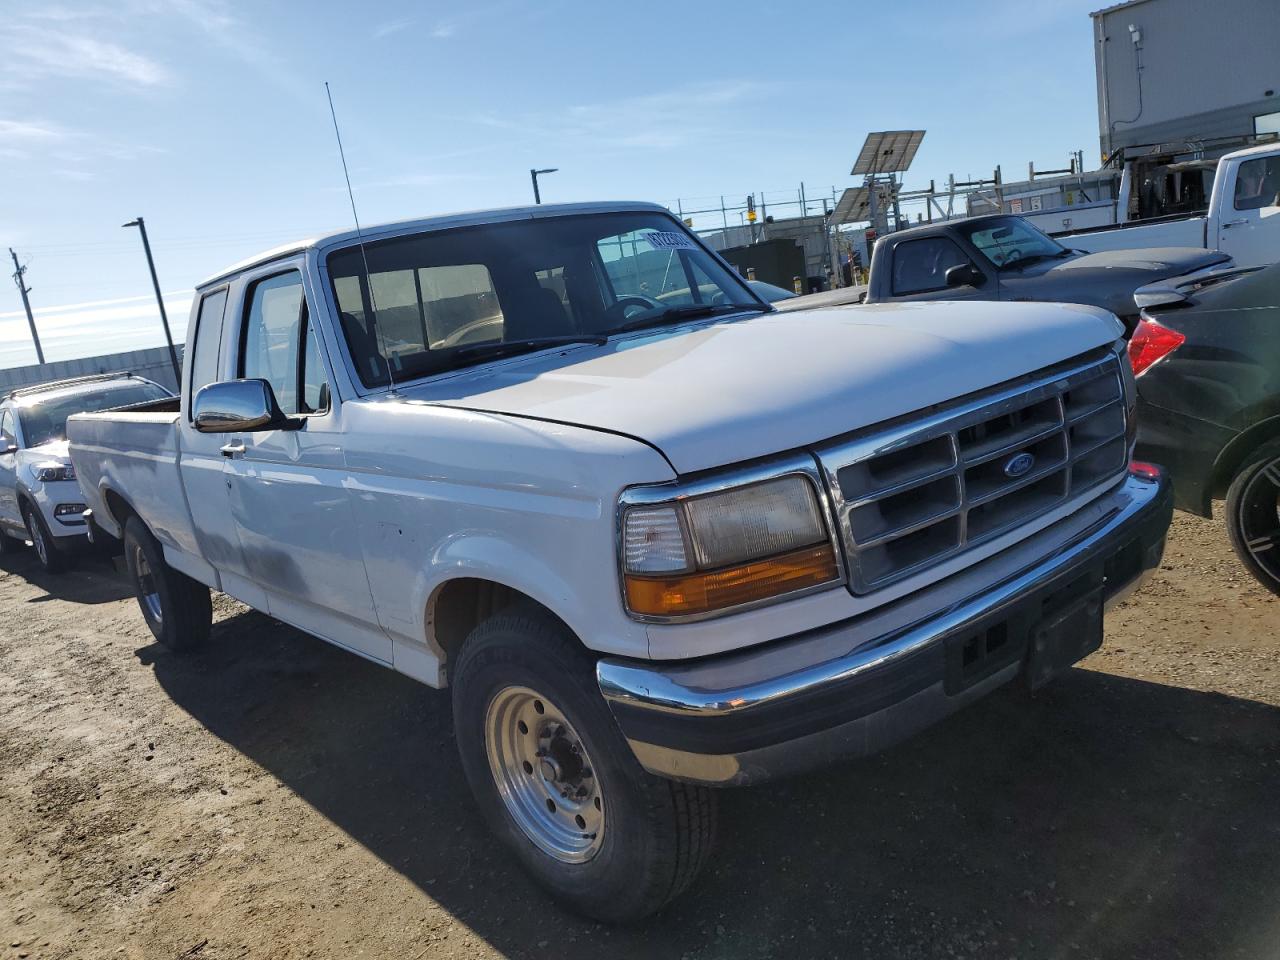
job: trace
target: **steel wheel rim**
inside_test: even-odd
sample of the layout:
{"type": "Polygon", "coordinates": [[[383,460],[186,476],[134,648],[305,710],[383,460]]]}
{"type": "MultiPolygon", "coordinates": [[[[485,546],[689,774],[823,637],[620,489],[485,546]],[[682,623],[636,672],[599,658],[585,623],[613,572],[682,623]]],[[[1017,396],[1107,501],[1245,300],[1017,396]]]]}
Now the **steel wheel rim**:
{"type": "Polygon", "coordinates": [[[28,531],[39,558],[42,563],[47,565],[48,561],[48,547],[43,537],[38,520],[31,514],[27,514],[27,523],[28,531]]]}
{"type": "Polygon", "coordinates": [[[594,857],[602,845],[605,827],[603,799],[593,765],[581,739],[560,709],[544,696],[527,687],[507,687],[496,694],[486,711],[485,744],[492,776],[509,815],[529,840],[550,857],[565,863],[583,863],[594,857]]]}
{"type": "Polygon", "coordinates": [[[1280,582],[1280,459],[1268,463],[1250,478],[1242,494],[1236,518],[1243,544],[1255,563],[1272,581],[1280,582]]]}
{"type": "Polygon", "coordinates": [[[146,610],[155,623],[159,624],[163,620],[159,593],[156,587],[154,578],[144,552],[140,546],[134,546],[134,566],[136,571],[138,594],[146,610]]]}

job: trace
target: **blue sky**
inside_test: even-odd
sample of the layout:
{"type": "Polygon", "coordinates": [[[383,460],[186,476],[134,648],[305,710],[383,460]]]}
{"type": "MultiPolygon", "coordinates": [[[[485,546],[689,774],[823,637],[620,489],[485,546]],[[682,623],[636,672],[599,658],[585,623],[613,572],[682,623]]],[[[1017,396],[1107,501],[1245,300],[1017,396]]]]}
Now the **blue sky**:
{"type": "MultiPolygon", "coordinates": [[[[1090,12],[1100,0],[1010,0],[780,3],[749,0],[649,0],[645,3],[485,0],[468,3],[235,2],[218,0],[45,1],[8,7],[0,31],[0,248],[14,247],[24,262],[49,360],[162,343],[139,237],[119,224],[145,215],[176,335],[183,336],[191,285],[228,263],[294,238],[349,227],[349,213],[322,82],[333,86],[361,217],[367,223],[461,209],[528,203],[531,166],[561,168],[543,180],[544,200],[643,199],[688,207],[763,191],[767,199],[791,199],[802,180],[810,198],[854,184],[848,170],[867,131],[921,127],[929,131],[906,182],[909,189],[952,173],[986,176],[1000,162],[1008,179],[1024,178],[1027,160],[1057,168],[1078,148],[1092,167],[1098,158],[1090,12]]],[[[35,361],[17,291],[9,279],[0,284],[0,368],[35,361]]]]}

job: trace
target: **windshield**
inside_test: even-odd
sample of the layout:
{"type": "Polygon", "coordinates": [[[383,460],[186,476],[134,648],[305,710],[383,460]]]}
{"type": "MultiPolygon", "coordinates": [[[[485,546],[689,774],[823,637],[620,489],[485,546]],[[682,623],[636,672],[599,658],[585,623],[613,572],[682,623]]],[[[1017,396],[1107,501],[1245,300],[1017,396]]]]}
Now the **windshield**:
{"type": "Polygon", "coordinates": [[[157,400],[171,396],[164,388],[152,383],[138,383],[132,385],[70,395],[32,403],[19,409],[18,415],[25,445],[31,448],[53,440],[66,439],[66,420],[75,413],[94,412],[157,400]]]}
{"type": "Polygon", "coordinates": [[[960,228],[976,248],[995,266],[1001,269],[1012,268],[1022,263],[1067,256],[1071,252],[1026,221],[1017,217],[1008,217],[995,220],[984,220],[978,227],[960,228]]]}
{"type": "Polygon", "coordinates": [[[369,283],[359,247],[342,248],[329,255],[327,265],[343,331],[356,368],[365,387],[386,385],[388,364],[395,380],[422,376],[512,352],[511,344],[599,339],[611,333],[703,315],[762,307],[741,281],[670,218],[659,213],[637,212],[533,219],[417,234],[366,244],[369,283]]]}

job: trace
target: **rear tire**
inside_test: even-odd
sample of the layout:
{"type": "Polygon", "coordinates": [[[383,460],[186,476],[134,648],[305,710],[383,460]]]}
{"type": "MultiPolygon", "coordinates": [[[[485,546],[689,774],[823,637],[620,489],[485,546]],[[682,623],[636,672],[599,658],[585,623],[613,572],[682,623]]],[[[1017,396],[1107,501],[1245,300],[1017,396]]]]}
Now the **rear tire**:
{"type": "Polygon", "coordinates": [[[1231,545],[1241,562],[1255,579],[1273,593],[1280,594],[1280,440],[1274,440],[1260,446],[1239,468],[1228,489],[1226,501],[1226,524],[1231,545]]]}
{"type": "Polygon", "coordinates": [[[169,566],[165,560],[161,546],[139,517],[129,517],[125,527],[124,548],[129,576],[134,588],[143,617],[156,640],[173,651],[183,651],[199,647],[207,641],[212,623],[211,593],[207,587],[169,566]]]}
{"type": "Polygon", "coordinates": [[[58,574],[64,571],[68,565],[67,559],[56,546],[52,535],[44,521],[40,511],[25,503],[22,512],[29,536],[39,563],[46,573],[58,574]]]}
{"type": "Polygon", "coordinates": [[[513,607],[481,623],[465,641],[452,680],[455,733],[462,765],[483,817],[540,884],[569,908],[595,919],[610,922],[635,921],[659,910],[689,886],[707,859],[715,836],[716,796],[708,789],[658,778],[640,768],[599,691],[593,661],[564,624],[537,608],[513,607]]]}

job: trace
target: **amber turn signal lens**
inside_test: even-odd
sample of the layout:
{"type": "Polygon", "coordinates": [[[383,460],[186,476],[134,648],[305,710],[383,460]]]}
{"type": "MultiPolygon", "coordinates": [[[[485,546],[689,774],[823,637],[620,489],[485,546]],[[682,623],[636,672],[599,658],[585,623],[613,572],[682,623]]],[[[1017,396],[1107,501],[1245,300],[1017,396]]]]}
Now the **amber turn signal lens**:
{"type": "Polygon", "coordinates": [[[626,592],[630,612],[648,616],[684,616],[709,612],[769,598],[834,581],[839,576],[834,551],[829,543],[766,559],[718,570],[657,577],[626,576],[626,592]]]}

